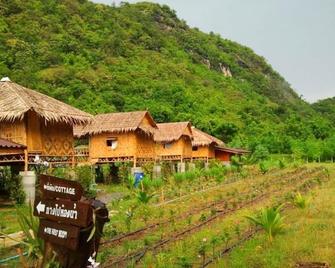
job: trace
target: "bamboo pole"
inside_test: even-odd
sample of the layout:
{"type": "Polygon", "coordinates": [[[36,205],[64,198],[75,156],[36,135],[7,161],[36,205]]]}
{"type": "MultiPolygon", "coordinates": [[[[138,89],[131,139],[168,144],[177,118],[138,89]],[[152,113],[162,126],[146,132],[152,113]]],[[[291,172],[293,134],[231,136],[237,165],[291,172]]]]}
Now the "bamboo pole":
{"type": "Polygon", "coordinates": [[[28,152],[26,148],[24,151],[24,171],[28,171],[28,152]]]}

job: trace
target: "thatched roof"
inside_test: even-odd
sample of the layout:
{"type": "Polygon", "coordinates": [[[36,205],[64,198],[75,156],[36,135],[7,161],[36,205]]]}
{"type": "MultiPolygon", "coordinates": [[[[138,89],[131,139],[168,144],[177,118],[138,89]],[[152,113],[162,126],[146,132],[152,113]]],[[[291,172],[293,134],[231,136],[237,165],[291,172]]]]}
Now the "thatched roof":
{"type": "Polygon", "coordinates": [[[74,131],[74,136],[79,137],[86,135],[92,135],[106,132],[111,133],[116,133],[129,132],[133,131],[140,130],[144,132],[149,135],[153,135],[157,127],[155,122],[152,118],[148,111],[138,111],[134,112],[130,112],[114,113],[102,114],[96,115],[90,123],[85,126],[75,126],[74,131]],[[145,117],[149,121],[149,125],[144,123],[145,117]]]}
{"type": "Polygon", "coordinates": [[[233,148],[222,146],[216,146],[215,149],[219,151],[228,152],[228,153],[240,155],[250,153],[250,151],[248,150],[243,149],[239,148],[233,148]]]}
{"type": "Polygon", "coordinates": [[[176,122],[174,123],[165,123],[157,124],[158,130],[155,132],[154,139],[156,142],[165,143],[169,143],[178,140],[183,136],[187,136],[191,139],[193,138],[192,135],[191,123],[189,122],[176,122]]]}
{"type": "Polygon", "coordinates": [[[0,148],[16,148],[21,149],[26,148],[26,146],[21,144],[16,143],[11,141],[0,138],[0,148]]]}
{"type": "Polygon", "coordinates": [[[73,125],[86,123],[90,121],[92,117],[91,115],[55,99],[7,80],[8,79],[3,79],[0,83],[0,121],[7,121],[22,120],[26,112],[33,111],[48,122],[60,122],[73,125]]]}
{"type": "Polygon", "coordinates": [[[193,138],[192,145],[193,146],[208,146],[212,144],[215,145],[225,146],[224,142],[219,139],[204,132],[194,127],[192,127],[193,138]]]}

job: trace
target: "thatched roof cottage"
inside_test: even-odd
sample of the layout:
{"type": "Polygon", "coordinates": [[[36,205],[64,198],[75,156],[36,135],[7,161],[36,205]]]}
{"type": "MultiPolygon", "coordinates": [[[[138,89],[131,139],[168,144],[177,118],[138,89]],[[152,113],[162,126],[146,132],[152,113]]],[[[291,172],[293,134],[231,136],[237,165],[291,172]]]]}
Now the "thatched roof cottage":
{"type": "Polygon", "coordinates": [[[216,146],[225,146],[224,142],[220,140],[215,137],[208,134],[194,127],[192,127],[193,136],[192,145],[192,159],[197,160],[203,160],[207,161],[215,158],[215,150],[216,146]]]}
{"type": "Polygon", "coordinates": [[[158,130],[155,132],[154,139],[156,143],[156,159],[164,161],[168,160],[175,161],[182,161],[187,160],[192,158],[192,142],[193,136],[190,122],[176,122],[174,123],[165,123],[157,124],[158,130]]]}
{"type": "Polygon", "coordinates": [[[153,161],[155,157],[155,145],[153,140],[153,136],[157,128],[156,124],[148,111],[138,111],[136,112],[110,113],[106,114],[100,114],[95,116],[91,123],[83,127],[76,127],[74,133],[76,137],[80,137],[87,136],[89,139],[89,155],[91,163],[96,163],[133,162],[135,167],[138,161],[153,161]]]}
{"type": "Polygon", "coordinates": [[[25,169],[28,170],[28,164],[35,164],[34,160],[37,154],[42,160],[50,162],[65,163],[72,162],[74,153],[73,146],[73,125],[87,123],[91,120],[92,116],[66,104],[45,95],[12,82],[7,78],[3,78],[0,83],[0,138],[12,148],[16,151],[8,153],[8,147],[0,146],[0,162],[7,163],[19,162],[25,164],[25,169]],[[9,154],[12,162],[8,161],[9,154]],[[16,144],[21,146],[12,146],[16,144]]]}

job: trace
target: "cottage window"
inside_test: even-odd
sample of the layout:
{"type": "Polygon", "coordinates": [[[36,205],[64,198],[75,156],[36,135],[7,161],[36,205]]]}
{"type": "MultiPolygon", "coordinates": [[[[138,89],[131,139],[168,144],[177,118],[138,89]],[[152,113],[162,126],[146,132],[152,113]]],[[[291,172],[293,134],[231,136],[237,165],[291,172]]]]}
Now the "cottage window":
{"type": "Polygon", "coordinates": [[[106,141],[107,146],[111,148],[113,150],[117,148],[118,142],[116,138],[108,138],[106,141]]]}
{"type": "Polygon", "coordinates": [[[170,149],[172,147],[172,143],[165,143],[164,145],[164,149],[170,149]]]}
{"type": "Polygon", "coordinates": [[[192,151],[198,151],[198,146],[193,146],[192,149],[192,151]]]}

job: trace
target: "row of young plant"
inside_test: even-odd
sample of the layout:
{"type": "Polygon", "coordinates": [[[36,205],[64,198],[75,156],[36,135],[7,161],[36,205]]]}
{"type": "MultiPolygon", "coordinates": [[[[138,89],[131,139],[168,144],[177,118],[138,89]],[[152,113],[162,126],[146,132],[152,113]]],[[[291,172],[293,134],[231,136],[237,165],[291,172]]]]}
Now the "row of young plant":
{"type": "MultiPolygon", "coordinates": [[[[328,178],[326,174],[321,174],[313,176],[297,186],[286,194],[282,193],[275,201],[276,205],[271,205],[272,201],[268,202],[269,206],[262,209],[254,215],[249,212],[241,211],[226,219],[225,222],[219,222],[215,225],[207,229],[203,230],[180,242],[176,241],[172,246],[154,254],[149,254],[140,264],[144,266],[167,267],[194,267],[194,265],[203,267],[210,262],[214,262],[224,254],[230,252],[230,249],[237,245],[253,232],[257,231],[254,226],[264,230],[269,240],[271,246],[271,241],[284,230],[285,218],[281,216],[280,212],[284,205],[288,203],[302,209],[307,208],[310,202],[302,193],[307,191],[313,187],[319,185],[328,178]]],[[[287,225],[285,228],[289,228],[287,225]]]]}
{"type": "MultiPolygon", "coordinates": [[[[255,186],[252,185],[258,180],[263,180],[263,176],[256,179],[252,178],[246,179],[244,185],[240,184],[236,184],[238,181],[229,185],[229,187],[222,188],[218,187],[214,189],[210,189],[211,191],[207,193],[201,192],[202,196],[188,196],[181,202],[177,202],[174,207],[169,203],[170,206],[160,207],[158,211],[154,207],[150,207],[150,212],[149,216],[151,219],[158,218],[162,221],[164,216],[169,213],[168,209],[180,219],[182,213],[192,214],[197,211],[204,210],[214,204],[220,203],[224,198],[225,193],[227,198],[237,197],[238,193],[237,187],[241,191],[245,188],[253,187],[258,192],[262,187],[266,187],[264,181],[255,186]],[[163,214],[164,211],[168,211],[164,215],[163,214]],[[190,207],[192,208],[190,212],[190,207]]],[[[113,224],[107,226],[107,237],[112,237],[118,234],[124,225],[128,227],[126,231],[130,232],[130,226],[133,229],[143,228],[142,224],[138,227],[138,223],[143,220],[148,221],[148,216],[143,215],[141,209],[133,210],[134,207],[138,208],[142,198],[142,195],[147,196],[140,189],[140,194],[138,197],[137,202],[133,200],[126,200],[114,201],[113,210],[118,212],[113,218],[113,224]],[[109,227],[112,227],[113,232],[108,232],[110,231],[109,227]],[[124,208],[126,208],[126,212],[123,216],[124,208]]],[[[278,173],[268,175],[274,179],[280,174],[278,173]]],[[[255,196],[257,192],[250,194],[250,198],[255,196]]],[[[143,226],[148,226],[146,222],[143,226]]],[[[264,180],[268,178],[264,176],[264,180]]],[[[267,182],[267,186],[271,183],[267,182]]],[[[146,208],[146,212],[148,212],[148,208],[146,208]]]]}
{"type": "MultiPolygon", "coordinates": [[[[171,220],[170,224],[171,230],[168,230],[168,228],[164,228],[164,232],[167,236],[170,233],[176,232],[177,230],[194,223],[205,221],[217,213],[216,209],[211,208],[208,213],[204,211],[186,218],[183,222],[180,221],[181,217],[177,215],[171,215],[171,220]],[[177,222],[173,219],[178,219],[178,222],[177,222]]],[[[259,190],[262,187],[254,187],[259,191],[256,193],[252,193],[255,189],[248,193],[243,194],[235,191],[230,195],[236,197],[233,201],[231,197],[229,202],[224,202],[222,209],[235,209],[244,202],[248,202],[248,200],[255,200],[256,196],[262,194],[263,191],[259,190]]],[[[134,249],[142,245],[137,241],[132,241],[124,244],[126,252],[130,250],[134,249]]],[[[118,255],[122,252],[117,252],[115,247],[113,247],[113,251],[108,254],[118,255]]],[[[262,183],[263,187],[273,186],[274,184],[270,182],[266,183],[262,183]]],[[[160,238],[158,234],[157,238],[160,238]]],[[[144,240],[148,242],[148,239],[144,240]]]]}

